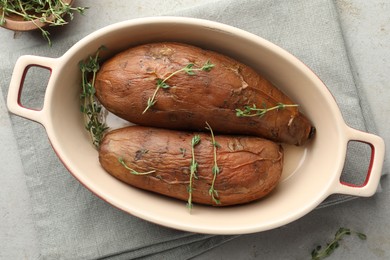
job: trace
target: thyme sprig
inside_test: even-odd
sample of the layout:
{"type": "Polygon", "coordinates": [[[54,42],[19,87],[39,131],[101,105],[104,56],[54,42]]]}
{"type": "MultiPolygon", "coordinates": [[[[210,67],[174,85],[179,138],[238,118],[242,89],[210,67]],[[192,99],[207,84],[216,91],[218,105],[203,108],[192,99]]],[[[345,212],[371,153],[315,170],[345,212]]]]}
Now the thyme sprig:
{"type": "Polygon", "coordinates": [[[184,148],[179,148],[180,151],[182,155],[182,157],[185,157],[186,151],[186,149],[184,148]]]}
{"type": "Polygon", "coordinates": [[[82,81],[82,93],[80,94],[80,98],[82,103],[80,109],[84,116],[85,127],[89,131],[93,144],[97,147],[99,147],[101,141],[108,127],[105,122],[103,113],[103,109],[99,102],[95,99],[95,82],[97,73],[100,68],[99,61],[99,54],[101,50],[106,48],[103,46],[97,50],[96,54],[79,63],[79,67],[81,71],[82,81]]]}
{"type": "Polygon", "coordinates": [[[147,105],[143,112],[141,113],[143,114],[151,107],[157,102],[156,97],[158,90],[162,88],[167,89],[171,87],[170,85],[165,82],[175,75],[179,73],[184,72],[189,75],[194,76],[192,75],[196,75],[196,71],[209,71],[216,65],[212,64],[208,59],[203,66],[199,68],[193,67],[196,65],[192,63],[187,64],[186,66],[180,69],[173,72],[163,79],[157,78],[156,88],[152,96],[148,98],[147,105]]]}
{"type": "Polygon", "coordinates": [[[209,194],[212,198],[213,202],[217,204],[221,204],[220,200],[218,198],[217,200],[218,194],[218,193],[214,186],[215,186],[215,183],[217,176],[220,172],[219,165],[218,167],[217,160],[217,149],[221,147],[220,144],[215,141],[215,137],[212,129],[208,122],[206,122],[207,127],[205,128],[208,129],[210,131],[212,140],[211,141],[211,142],[213,146],[213,152],[214,164],[212,168],[213,178],[211,186],[209,190],[209,194]]]}
{"type": "Polygon", "coordinates": [[[367,236],[364,234],[359,232],[353,231],[350,229],[341,227],[336,233],[334,239],[329,243],[327,243],[327,245],[323,250],[321,246],[318,246],[314,249],[311,251],[312,260],[319,260],[327,257],[332,254],[335,250],[335,249],[339,247],[339,243],[345,235],[349,235],[354,234],[358,236],[361,240],[366,240],[367,236]]]}
{"type": "Polygon", "coordinates": [[[128,170],[129,170],[131,174],[138,175],[147,175],[155,172],[157,171],[153,170],[145,172],[139,172],[130,167],[125,163],[123,158],[118,158],[119,163],[128,170]]]}
{"type": "Polygon", "coordinates": [[[5,16],[12,14],[22,17],[26,21],[30,21],[42,32],[42,36],[47,40],[50,47],[52,43],[49,37],[50,33],[35,22],[38,20],[42,23],[50,24],[48,25],[53,26],[60,26],[64,25],[68,23],[64,18],[65,15],[68,15],[72,21],[74,15],[74,11],[84,15],[84,11],[89,7],[73,7],[67,3],[65,3],[61,0],[31,0],[27,1],[15,0],[0,0],[0,7],[1,11],[0,16],[0,25],[4,25],[6,23],[5,16]]]}
{"type": "Polygon", "coordinates": [[[278,110],[283,109],[287,107],[296,107],[300,105],[294,104],[290,104],[276,103],[278,104],[272,107],[268,108],[267,108],[265,104],[263,104],[263,108],[259,108],[254,104],[251,106],[246,106],[245,105],[244,110],[238,109],[236,109],[236,116],[239,117],[253,117],[257,116],[260,117],[264,116],[267,112],[274,110],[278,110]]]}
{"type": "Polygon", "coordinates": [[[197,161],[195,159],[195,154],[194,149],[195,151],[195,146],[199,144],[201,140],[200,135],[196,135],[192,138],[191,143],[191,153],[192,157],[190,167],[190,179],[188,188],[187,188],[189,196],[188,198],[187,207],[189,210],[190,212],[193,207],[192,202],[193,184],[193,180],[194,178],[197,179],[197,174],[196,176],[198,165],[197,161]]]}

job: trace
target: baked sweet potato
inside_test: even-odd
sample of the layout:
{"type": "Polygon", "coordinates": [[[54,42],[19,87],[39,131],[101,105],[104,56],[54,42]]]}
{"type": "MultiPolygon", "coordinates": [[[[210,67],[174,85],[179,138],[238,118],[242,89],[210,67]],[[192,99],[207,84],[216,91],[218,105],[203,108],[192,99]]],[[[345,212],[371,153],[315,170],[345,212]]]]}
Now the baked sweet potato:
{"type": "Polygon", "coordinates": [[[133,186],[186,201],[189,199],[189,191],[191,190],[192,202],[217,206],[225,206],[245,203],[259,199],[270,193],[276,187],[281,176],[283,165],[283,147],[271,141],[257,137],[218,135],[213,139],[210,132],[197,133],[138,126],[130,126],[109,132],[104,138],[99,149],[99,162],[108,173],[122,181],[133,186]],[[196,170],[190,185],[191,175],[191,165],[195,165],[196,170]],[[201,141],[194,146],[192,142],[197,135],[201,141]],[[214,150],[217,154],[214,159],[214,150]],[[214,173],[216,176],[213,185],[214,173]]]}
{"type": "Polygon", "coordinates": [[[295,104],[292,100],[249,67],[221,54],[180,43],[165,42],[147,44],[134,47],[120,53],[103,63],[97,75],[95,85],[97,99],[112,113],[122,118],[139,125],[158,127],[180,130],[200,131],[204,129],[204,123],[208,121],[217,133],[252,135],[263,137],[275,141],[289,144],[304,145],[315,131],[310,122],[296,107],[281,108],[285,105],[295,104]],[[248,112],[243,116],[237,116],[237,109],[248,112]],[[261,116],[253,116],[252,113],[256,113],[255,106],[261,116]],[[267,110],[273,108],[280,109],[267,110]]]}

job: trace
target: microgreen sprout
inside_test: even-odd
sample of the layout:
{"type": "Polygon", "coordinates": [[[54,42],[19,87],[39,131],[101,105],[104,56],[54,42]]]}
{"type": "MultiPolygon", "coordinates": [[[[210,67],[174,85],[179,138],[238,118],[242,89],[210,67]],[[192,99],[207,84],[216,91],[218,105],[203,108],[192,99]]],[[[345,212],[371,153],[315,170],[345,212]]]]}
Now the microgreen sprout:
{"type": "Polygon", "coordinates": [[[145,172],[139,172],[131,168],[125,163],[123,158],[119,158],[118,160],[120,164],[128,170],[129,170],[131,174],[136,175],[147,175],[155,172],[157,171],[153,170],[145,172]]]}
{"type": "Polygon", "coordinates": [[[205,128],[208,129],[210,131],[211,135],[211,141],[213,148],[213,152],[214,164],[212,168],[213,178],[211,186],[209,190],[209,194],[212,198],[213,202],[217,204],[221,204],[220,200],[218,198],[217,200],[218,194],[218,193],[214,186],[215,186],[215,183],[217,176],[220,172],[219,165],[218,167],[217,160],[217,149],[221,147],[215,140],[215,137],[212,129],[208,122],[206,122],[207,127],[205,128]]]}
{"type": "Polygon", "coordinates": [[[80,110],[84,115],[85,126],[90,134],[93,144],[97,147],[99,147],[101,141],[108,127],[104,121],[103,109],[99,102],[95,99],[95,82],[97,73],[100,68],[99,61],[99,52],[105,48],[104,45],[97,50],[96,54],[79,63],[79,67],[81,71],[82,81],[82,92],[80,95],[81,102],[82,102],[80,110]]]}
{"type": "Polygon", "coordinates": [[[311,252],[312,260],[319,260],[327,257],[333,253],[335,249],[339,247],[339,243],[345,235],[349,235],[354,234],[358,236],[361,240],[365,240],[368,238],[365,234],[358,232],[350,230],[351,229],[341,227],[336,233],[334,239],[329,243],[327,243],[327,245],[323,250],[321,246],[318,246],[311,252]]]}
{"type": "Polygon", "coordinates": [[[192,202],[193,184],[193,180],[194,178],[197,179],[197,174],[196,176],[198,165],[197,161],[195,159],[195,154],[194,149],[195,151],[195,146],[199,144],[201,140],[200,135],[196,135],[192,138],[191,143],[191,153],[192,157],[190,167],[190,178],[189,185],[187,189],[189,194],[187,205],[187,207],[191,212],[191,210],[193,207],[192,202]]]}
{"type": "Polygon", "coordinates": [[[263,104],[263,108],[259,108],[254,104],[251,106],[246,106],[245,105],[244,110],[238,109],[236,109],[236,116],[239,117],[256,117],[256,116],[260,117],[264,116],[267,112],[274,110],[278,110],[283,109],[287,107],[296,107],[299,105],[295,104],[285,104],[279,103],[273,107],[267,108],[265,104],[263,104]]]}
{"type": "Polygon", "coordinates": [[[151,107],[157,102],[156,97],[158,90],[162,88],[163,89],[167,89],[171,87],[166,81],[173,77],[175,75],[181,72],[185,72],[186,74],[191,75],[191,76],[196,75],[196,71],[204,71],[208,72],[216,65],[212,64],[208,59],[203,66],[199,68],[195,68],[195,64],[191,63],[188,64],[184,67],[168,75],[166,78],[162,79],[159,78],[157,79],[156,88],[152,96],[148,98],[147,105],[143,112],[141,113],[143,114],[151,107]]]}

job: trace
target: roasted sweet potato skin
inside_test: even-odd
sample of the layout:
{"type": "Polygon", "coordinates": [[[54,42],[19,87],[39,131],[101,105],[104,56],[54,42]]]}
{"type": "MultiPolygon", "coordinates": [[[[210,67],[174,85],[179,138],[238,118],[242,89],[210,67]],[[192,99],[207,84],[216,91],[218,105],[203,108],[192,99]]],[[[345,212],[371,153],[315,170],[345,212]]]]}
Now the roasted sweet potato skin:
{"type": "Polygon", "coordinates": [[[97,99],[110,111],[118,116],[131,122],[140,125],[182,130],[198,131],[203,130],[206,121],[213,125],[216,132],[230,134],[254,135],[262,137],[278,142],[297,145],[303,145],[308,141],[313,133],[313,128],[309,120],[295,107],[270,111],[261,117],[236,117],[236,110],[255,104],[259,108],[276,106],[278,103],[287,104],[295,103],[269,82],[249,67],[226,56],[193,46],[179,43],[166,42],[146,44],[134,47],[120,53],[104,62],[97,76],[95,85],[97,99]],[[215,66],[209,71],[197,71],[195,75],[189,75],[183,72],[175,75],[165,82],[171,87],[164,89],[159,89],[156,96],[156,103],[144,113],[148,100],[153,94],[156,88],[158,79],[163,79],[175,71],[179,70],[191,63],[197,68],[202,67],[208,60],[215,66]]]}
{"type": "Polygon", "coordinates": [[[193,202],[203,204],[218,206],[226,206],[247,203],[262,198],[271,192],[277,185],[280,179],[283,167],[283,147],[271,141],[257,137],[219,135],[215,136],[215,140],[219,145],[217,152],[217,161],[220,171],[216,178],[214,187],[217,191],[220,204],[216,204],[209,193],[213,177],[212,167],[214,163],[212,138],[209,133],[196,133],[138,126],[130,126],[109,132],[104,138],[99,149],[99,161],[103,168],[110,174],[120,180],[135,187],[154,192],[178,199],[186,201],[189,195],[188,190],[190,178],[190,167],[192,158],[191,147],[191,140],[195,134],[200,134],[201,142],[194,149],[195,159],[198,163],[197,178],[193,180],[193,202]],[[127,166],[139,172],[156,171],[146,175],[134,175],[120,163],[119,159],[123,160],[127,166]]]}

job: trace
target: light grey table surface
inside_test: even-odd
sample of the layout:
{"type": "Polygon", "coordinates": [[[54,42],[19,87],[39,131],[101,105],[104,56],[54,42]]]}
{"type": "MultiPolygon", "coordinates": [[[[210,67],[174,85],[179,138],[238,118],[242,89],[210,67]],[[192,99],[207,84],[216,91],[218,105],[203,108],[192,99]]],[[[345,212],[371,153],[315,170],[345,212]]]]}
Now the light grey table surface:
{"type": "MultiPolygon", "coordinates": [[[[342,226],[362,231],[369,237],[363,242],[352,236],[345,239],[330,259],[390,259],[390,194],[388,176],[382,180],[382,192],[370,198],[361,198],[335,206],[316,210],[288,225],[271,231],[241,236],[195,258],[199,259],[301,259],[302,252],[307,252],[307,259],[310,259],[310,251],[318,244],[324,244],[331,239],[338,228],[342,226]]],[[[386,145],[390,147],[390,129],[389,125],[390,111],[390,0],[335,0],[340,14],[340,19],[355,76],[356,83],[364,87],[364,94],[368,97],[377,127],[377,134],[384,138],[386,145]]],[[[21,165],[6,106],[2,92],[0,91],[0,242],[0,259],[39,259],[39,253],[36,249],[34,227],[30,217],[30,206],[21,165]]],[[[213,0],[184,0],[146,1],[134,0],[132,12],[137,12],[138,16],[152,16],[190,6],[211,2],[213,0]]],[[[118,9],[116,13],[110,13],[111,3],[119,6],[121,1],[105,1],[105,11],[90,9],[87,15],[101,15],[103,19],[94,24],[83,24],[81,18],[74,21],[78,31],[97,29],[105,25],[105,19],[118,21],[118,17],[125,19],[125,13],[118,9]]],[[[29,37],[37,37],[27,33],[14,35],[11,31],[0,29],[0,50],[10,52],[14,49],[29,48],[29,37]]],[[[94,1],[79,1],[82,6],[94,1]]],[[[390,158],[387,153],[385,161],[388,165],[390,158]]]]}

